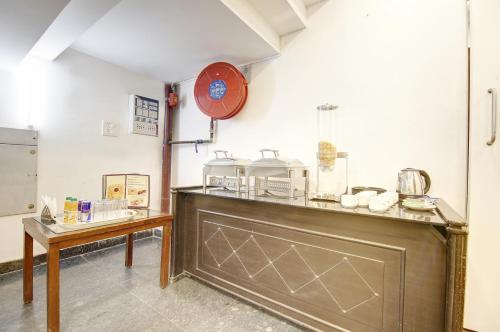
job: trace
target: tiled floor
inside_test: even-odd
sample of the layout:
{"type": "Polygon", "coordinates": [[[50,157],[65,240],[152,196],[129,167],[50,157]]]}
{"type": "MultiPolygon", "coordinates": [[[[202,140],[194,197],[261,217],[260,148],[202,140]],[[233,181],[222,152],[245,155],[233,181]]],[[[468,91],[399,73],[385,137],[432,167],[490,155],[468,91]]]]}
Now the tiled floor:
{"type": "MultiPolygon", "coordinates": [[[[267,332],[302,331],[301,329],[192,279],[184,278],[163,290],[159,289],[159,271],[160,241],[154,237],[135,241],[134,266],[130,269],[124,268],[124,247],[120,246],[67,259],[61,261],[61,331],[206,331],[263,331],[267,332]]],[[[23,305],[22,296],[22,271],[0,275],[0,331],[46,331],[45,265],[34,268],[34,302],[29,305],[23,305]]]]}

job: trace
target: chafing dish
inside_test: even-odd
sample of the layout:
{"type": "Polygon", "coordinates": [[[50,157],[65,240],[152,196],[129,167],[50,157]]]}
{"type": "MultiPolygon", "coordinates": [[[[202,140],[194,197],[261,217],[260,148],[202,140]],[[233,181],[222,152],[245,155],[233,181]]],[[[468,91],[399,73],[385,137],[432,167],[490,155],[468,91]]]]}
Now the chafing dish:
{"type": "MultiPolygon", "coordinates": [[[[309,173],[307,168],[303,163],[296,159],[283,159],[279,158],[279,151],[271,149],[261,149],[262,158],[254,161],[247,167],[246,183],[250,183],[250,177],[254,177],[254,187],[255,195],[269,195],[286,196],[292,198],[307,195],[309,183],[309,173]],[[266,153],[272,153],[272,157],[266,157],[266,153]]],[[[250,192],[250,186],[247,186],[247,192],[250,192]]]]}
{"type": "Polygon", "coordinates": [[[203,170],[203,188],[205,192],[207,187],[208,186],[223,187],[224,189],[233,190],[238,192],[243,191],[244,187],[247,186],[248,181],[245,181],[246,171],[246,167],[252,162],[248,159],[238,159],[229,156],[228,151],[220,150],[216,150],[214,151],[216,158],[205,163],[203,170]]]}

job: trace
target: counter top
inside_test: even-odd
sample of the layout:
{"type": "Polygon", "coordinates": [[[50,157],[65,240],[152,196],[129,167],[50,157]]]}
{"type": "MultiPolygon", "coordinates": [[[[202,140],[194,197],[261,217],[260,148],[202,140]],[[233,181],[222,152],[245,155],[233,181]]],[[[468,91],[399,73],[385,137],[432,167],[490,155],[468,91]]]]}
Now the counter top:
{"type": "Polygon", "coordinates": [[[371,212],[368,208],[359,207],[354,209],[343,208],[340,203],[311,200],[304,197],[293,198],[286,198],[271,196],[256,196],[252,194],[242,193],[216,188],[209,189],[205,192],[201,189],[197,187],[191,187],[189,188],[177,188],[172,190],[176,191],[198,195],[205,195],[232,199],[252,201],[306,208],[308,209],[323,210],[352,215],[357,215],[415,223],[428,224],[438,226],[447,226],[451,224],[455,226],[466,226],[466,222],[454,211],[449,206],[444,200],[438,199],[436,204],[438,208],[433,212],[428,212],[414,211],[404,208],[400,204],[396,204],[384,213],[371,212]]]}

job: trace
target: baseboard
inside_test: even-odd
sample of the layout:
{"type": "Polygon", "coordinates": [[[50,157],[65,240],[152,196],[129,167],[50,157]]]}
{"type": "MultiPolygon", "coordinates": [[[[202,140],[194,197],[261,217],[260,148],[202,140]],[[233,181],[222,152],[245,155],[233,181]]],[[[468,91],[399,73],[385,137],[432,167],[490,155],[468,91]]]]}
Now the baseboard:
{"type": "Polygon", "coordinates": [[[154,235],[152,236],[159,238],[163,237],[162,236],[162,229],[160,228],[155,228],[154,231],[154,235]]]}
{"type": "MultiPolygon", "coordinates": [[[[124,236],[115,238],[107,239],[74,247],[64,249],[60,251],[60,258],[62,259],[80,255],[91,252],[119,245],[126,242],[126,237],[124,236]]],[[[23,259],[0,263],[0,274],[7,273],[23,269],[23,259]]],[[[135,233],[133,238],[136,240],[151,237],[161,237],[161,230],[153,229],[155,230],[147,230],[135,233]]],[[[46,254],[41,254],[34,257],[34,266],[46,263],[46,254]]]]}

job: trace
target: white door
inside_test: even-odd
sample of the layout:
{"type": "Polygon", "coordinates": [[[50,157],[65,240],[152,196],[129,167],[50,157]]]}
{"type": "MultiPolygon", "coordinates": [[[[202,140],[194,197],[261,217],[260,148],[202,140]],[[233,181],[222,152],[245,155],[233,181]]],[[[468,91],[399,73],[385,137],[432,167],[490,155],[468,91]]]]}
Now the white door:
{"type": "Polygon", "coordinates": [[[471,0],[471,97],[470,140],[470,178],[469,215],[470,229],[466,294],[465,327],[481,332],[500,331],[500,136],[491,146],[486,143],[492,139],[492,126],[498,125],[492,121],[492,109],[494,93],[488,93],[489,88],[500,92],[500,0],[471,0]]]}

